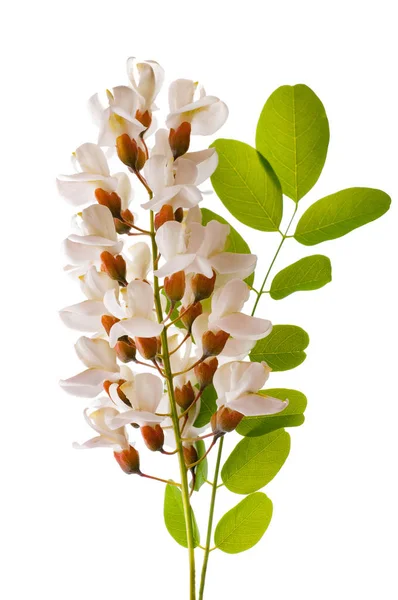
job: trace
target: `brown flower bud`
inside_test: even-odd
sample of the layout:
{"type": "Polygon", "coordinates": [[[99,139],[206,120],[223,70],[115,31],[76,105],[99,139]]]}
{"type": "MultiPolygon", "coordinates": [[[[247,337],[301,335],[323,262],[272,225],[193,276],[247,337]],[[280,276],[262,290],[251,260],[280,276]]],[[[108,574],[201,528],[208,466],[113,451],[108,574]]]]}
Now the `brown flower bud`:
{"type": "Polygon", "coordinates": [[[117,281],[122,285],[125,286],[127,285],[126,276],[126,263],[123,257],[120,255],[113,256],[109,251],[103,251],[100,256],[102,262],[101,266],[101,270],[107,273],[110,278],[117,281]]]}
{"type": "Polygon", "coordinates": [[[164,290],[167,297],[173,305],[177,302],[181,300],[184,295],[185,289],[185,275],[184,271],[179,271],[175,273],[168,277],[165,277],[164,282],[164,290]]]}
{"type": "Polygon", "coordinates": [[[195,397],[195,392],[190,381],[181,387],[175,387],[175,399],[177,404],[184,410],[188,409],[194,401],[195,397]]]}
{"type": "Polygon", "coordinates": [[[218,362],[217,358],[213,357],[206,360],[195,366],[194,371],[196,377],[200,386],[201,391],[202,390],[212,383],[214,375],[218,367],[218,362]]]}
{"type": "Polygon", "coordinates": [[[201,274],[195,274],[192,278],[191,283],[191,287],[194,294],[195,301],[200,301],[206,299],[210,297],[214,290],[215,283],[216,279],[216,274],[213,269],[213,275],[211,279],[201,274]]]}
{"type": "Polygon", "coordinates": [[[114,324],[120,321],[121,320],[117,318],[109,315],[102,315],[101,320],[102,324],[108,336],[110,332],[110,331],[114,324]]]}
{"type": "Polygon", "coordinates": [[[131,225],[134,225],[134,216],[132,212],[128,209],[123,209],[125,210],[121,211],[121,216],[124,222],[125,222],[131,225]]]}
{"type": "Polygon", "coordinates": [[[115,346],[115,350],[118,358],[124,363],[129,363],[127,362],[135,361],[136,357],[136,348],[134,343],[131,339],[124,335],[123,338],[119,339],[115,346]]]}
{"type": "Polygon", "coordinates": [[[137,157],[135,169],[136,171],[140,171],[144,167],[146,160],[146,156],[144,150],[140,147],[138,145],[137,152],[137,157]]]}
{"type": "Polygon", "coordinates": [[[154,223],[156,232],[165,222],[172,221],[174,220],[174,214],[172,206],[165,204],[161,209],[155,216],[154,223]]]}
{"type": "Polygon", "coordinates": [[[183,448],[183,452],[185,464],[188,467],[192,464],[196,462],[198,459],[198,455],[196,449],[193,445],[185,446],[184,444],[183,448]]]}
{"type": "Polygon", "coordinates": [[[186,153],[188,151],[190,143],[191,125],[189,122],[184,122],[176,129],[170,129],[169,138],[169,144],[172,151],[173,156],[175,160],[186,153]]]}
{"type": "Polygon", "coordinates": [[[221,330],[216,333],[211,332],[213,331],[208,330],[203,334],[202,339],[203,354],[207,357],[220,355],[225,346],[230,334],[222,330],[221,330]]]}
{"type": "Polygon", "coordinates": [[[119,159],[127,166],[133,170],[136,170],[136,167],[138,155],[138,147],[136,141],[130,137],[127,133],[125,133],[117,137],[116,142],[116,148],[119,159]]]}
{"type": "Polygon", "coordinates": [[[140,474],[140,461],[139,454],[135,448],[129,445],[129,448],[124,450],[120,452],[114,452],[114,456],[119,465],[123,471],[127,474],[140,474]]]}
{"type": "MultiPolygon", "coordinates": [[[[117,383],[118,387],[117,388],[117,392],[119,397],[127,406],[131,408],[132,407],[131,403],[128,398],[124,393],[121,388],[121,386],[127,381],[123,379],[120,379],[117,383]]],[[[103,387],[108,396],[111,397],[110,392],[110,387],[116,383],[111,381],[107,380],[103,382],[103,387]]]]}
{"type": "Polygon", "coordinates": [[[164,442],[164,433],[162,428],[158,424],[154,426],[146,425],[141,427],[141,433],[145,443],[148,448],[152,451],[158,451],[162,449],[164,442]]]}
{"type": "Polygon", "coordinates": [[[98,187],[95,191],[95,196],[99,204],[108,207],[112,214],[113,218],[120,218],[121,208],[121,200],[119,196],[114,192],[109,192],[98,187]]]}
{"type": "Polygon", "coordinates": [[[159,339],[156,337],[146,338],[140,337],[136,337],[134,341],[139,352],[145,359],[150,360],[154,359],[159,350],[159,339]]]}
{"type": "Polygon", "coordinates": [[[180,318],[182,322],[186,329],[190,332],[194,321],[198,316],[202,314],[203,310],[202,306],[200,302],[192,303],[188,308],[181,307],[179,314],[180,314],[180,318]]]}
{"type": "Polygon", "coordinates": [[[135,117],[147,130],[150,126],[152,121],[152,117],[151,113],[147,110],[143,112],[138,109],[136,112],[135,117]]]}
{"type": "Polygon", "coordinates": [[[222,434],[234,431],[244,417],[242,413],[233,410],[223,405],[217,412],[212,415],[211,422],[212,429],[215,434],[224,435],[222,434]]]}
{"type": "Polygon", "coordinates": [[[117,218],[114,218],[114,222],[115,228],[117,233],[121,235],[129,233],[132,226],[122,220],[117,218]]]}
{"type": "Polygon", "coordinates": [[[174,213],[174,217],[175,221],[182,223],[184,216],[184,211],[182,207],[179,207],[174,213]]]}

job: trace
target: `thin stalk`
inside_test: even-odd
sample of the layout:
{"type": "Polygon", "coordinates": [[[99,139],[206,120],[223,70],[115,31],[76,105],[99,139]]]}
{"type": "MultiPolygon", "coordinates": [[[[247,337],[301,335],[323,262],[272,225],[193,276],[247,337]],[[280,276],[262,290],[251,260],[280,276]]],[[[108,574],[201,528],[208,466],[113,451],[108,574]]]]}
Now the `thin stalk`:
{"type": "MultiPolygon", "coordinates": [[[[188,481],[188,475],[183,452],[183,446],[181,438],[179,423],[179,418],[174,394],[173,375],[170,362],[168,345],[167,332],[165,327],[161,334],[164,376],[166,378],[171,408],[171,415],[176,442],[176,446],[179,462],[181,481],[181,489],[186,530],[187,535],[190,581],[190,593],[189,600],[196,600],[195,577],[195,564],[194,541],[192,511],[190,503],[190,493],[188,481]]],[[[163,317],[159,289],[159,283],[158,278],[154,275],[154,288],[155,304],[158,321],[161,324],[163,317]]],[[[151,226],[152,256],[154,266],[158,251],[154,233],[154,213],[150,211],[151,226]]]]}
{"type": "Polygon", "coordinates": [[[210,552],[212,551],[211,544],[212,531],[217,488],[217,484],[220,468],[223,445],[224,438],[222,436],[219,443],[218,452],[214,476],[214,480],[212,484],[212,492],[210,504],[209,517],[208,523],[206,543],[203,563],[201,577],[199,593],[199,600],[203,600],[204,590],[209,557],[210,552]]]}

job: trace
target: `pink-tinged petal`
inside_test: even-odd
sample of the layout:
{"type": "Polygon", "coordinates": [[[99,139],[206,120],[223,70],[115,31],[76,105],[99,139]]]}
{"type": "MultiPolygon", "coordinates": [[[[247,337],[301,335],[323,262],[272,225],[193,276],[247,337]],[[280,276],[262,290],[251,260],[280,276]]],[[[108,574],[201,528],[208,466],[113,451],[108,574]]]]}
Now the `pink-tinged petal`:
{"type": "Polygon", "coordinates": [[[179,193],[183,187],[180,185],[173,185],[171,186],[165,187],[158,192],[152,199],[140,205],[144,208],[152,210],[157,213],[165,204],[169,204],[175,208],[176,208],[175,198],[179,193]]]}
{"type": "Polygon", "coordinates": [[[189,254],[180,255],[170,259],[162,266],[158,270],[154,272],[154,275],[160,278],[164,277],[185,269],[189,271],[190,266],[195,259],[195,255],[189,254]]]}
{"type": "Polygon", "coordinates": [[[121,110],[129,116],[133,116],[138,108],[138,100],[137,95],[130,87],[126,86],[117,86],[112,89],[113,99],[111,103],[113,109],[121,110]]]}
{"type": "Polygon", "coordinates": [[[196,186],[192,185],[184,185],[179,192],[173,199],[173,208],[178,209],[176,208],[190,209],[198,205],[198,204],[202,199],[202,194],[196,186]]]}
{"type": "Polygon", "coordinates": [[[195,185],[199,185],[205,181],[213,174],[217,167],[218,163],[218,156],[215,148],[209,148],[204,150],[196,152],[192,152],[185,154],[186,158],[193,162],[197,168],[197,177],[195,181],[195,185]]]}
{"type": "Polygon", "coordinates": [[[95,197],[94,193],[96,188],[101,187],[102,182],[98,180],[94,182],[91,178],[90,181],[77,181],[73,179],[64,179],[63,176],[57,179],[57,189],[60,195],[71,204],[76,207],[83,206],[95,202],[95,197]]]}
{"type": "Polygon", "coordinates": [[[163,394],[163,382],[159,377],[151,373],[140,373],[136,375],[134,382],[135,386],[135,395],[138,407],[141,410],[153,413],[157,410],[163,394]]]}
{"type": "Polygon", "coordinates": [[[163,325],[142,317],[132,317],[132,318],[121,321],[117,323],[111,328],[109,336],[109,343],[112,348],[116,345],[118,338],[127,335],[130,337],[157,337],[163,329],[163,325]]]}
{"type": "Polygon", "coordinates": [[[230,226],[213,220],[206,225],[204,239],[198,251],[199,255],[209,258],[222,252],[225,246],[227,238],[230,232],[230,226]]]}
{"type": "Polygon", "coordinates": [[[161,226],[156,233],[155,239],[160,253],[165,260],[169,260],[179,254],[185,253],[186,249],[184,234],[184,228],[182,224],[176,221],[168,221],[161,226]]]}
{"type": "Polygon", "coordinates": [[[252,394],[246,394],[227,402],[227,406],[233,410],[235,410],[247,416],[256,416],[277,414],[284,410],[288,406],[288,401],[282,401],[273,397],[256,394],[250,393],[252,394]]]}
{"type": "Polygon", "coordinates": [[[251,340],[243,339],[235,339],[230,337],[227,341],[225,346],[219,357],[223,357],[240,361],[247,357],[250,352],[255,345],[255,341],[251,340]]]}
{"type": "Polygon", "coordinates": [[[123,426],[127,425],[131,423],[136,423],[141,426],[150,425],[156,425],[161,423],[164,421],[164,417],[160,417],[150,412],[137,410],[128,410],[127,412],[121,413],[113,419],[110,423],[110,429],[117,429],[123,426]]]}
{"type": "Polygon", "coordinates": [[[167,160],[166,156],[159,154],[154,154],[146,161],[144,169],[144,174],[149,186],[155,195],[161,193],[165,186],[166,176],[167,160]]]}
{"type": "Polygon", "coordinates": [[[95,174],[100,174],[106,177],[111,176],[106,158],[101,148],[97,144],[89,143],[85,143],[78,147],[75,152],[76,158],[83,172],[95,174]]]}
{"type": "Polygon", "coordinates": [[[127,303],[129,316],[142,317],[150,320],[153,313],[154,303],[154,293],[151,285],[145,281],[137,280],[132,280],[127,287],[127,303]]]}
{"type": "Polygon", "coordinates": [[[240,312],[245,304],[248,300],[250,295],[250,291],[248,285],[240,279],[232,279],[214,293],[212,299],[212,318],[216,319],[232,313],[240,312]]]}
{"type": "Polygon", "coordinates": [[[234,313],[217,319],[211,320],[211,324],[231,334],[234,338],[239,339],[258,340],[263,338],[271,332],[272,328],[272,323],[268,320],[250,316],[240,313],[234,313]]]}
{"type": "Polygon", "coordinates": [[[113,177],[117,182],[116,186],[111,190],[107,191],[114,191],[118,194],[121,199],[122,206],[122,210],[127,209],[133,197],[133,192],[130,179],[127,174],[122,172],[120,173],[116,173],[113,177]]]}
{"type": "Polygon", "coordinates": [[[213,275],[213,271],[211,263],[208,259],[199,255],[194,258],[196,259],[189,265],[190,266],[186,269],[186,273],[193,273],[202,274],[210,279],[213,275]]]}
{"type": "Polygon", "coordinates": [[[213,256],[210,259],[215,270],[221,274],[234,274],[235,277],[244,278],[251,274],[254,270],[257,262],[257,256],[250,254],[242,254],[227,252],[223,252],[213,256]]]}
{"type": "MultiPolygon", "coordinates": [[[[196,87],[195,83],[193,81],[185,79],[179,79],[172,82],[169,88],[169,104],[170,112],[172,113],[178,110],[192,102],[195,93],[196,87]]],[[[167,122],[167,125],[169,128],[173,126],[167,122]]]]}
{"type": "Polygon", "coordinates": [[[116,355],[115,351],[111,349],[108,342],[100,338],[89,338],[85,336],[80,337],[75,345],[76,352],[80,360],[89,368],[118,372],[119,370],[116,360],[116,355]]]}
{"type": "Polygon", "coordinates": [[[118,282],[111,279],[105,272],[99,271],[92,265],[85,274],[81,277],[80,284],[83,292],[89,300],[93,300],[102,301],[106,292],[110,290],[119,291],[119,286],[118,282]]]}
{"type": "Polygon", "coordinates": [[[93,398],[103,392],[103,385],[104,381],[118,381],[119,377],[119,373],[112,372],[98,369],[88,369],[68,379],[60,380],[60,386],[68,393],[74,396],[80,397],[93,398]]]}
{"type": "Polygon", "coordinates": [[[195,254],[199,252],[205,240],[206,232],[206,227],[201,224],[201,219],[193,222],[192,218],[189,222],[189,229],[187,252],[195,254]]]}
{"type": "Polygon", "coordinates": [[[152,256],[148,244],[144,242],[139,242],[128,248],[128,253],[126,261],[127,271],[127,280],[138,279],[145,279],[151,267],[152,256]]]}
{"type": "Polygon", "coordinates": [[[82,211],[82,216],[85,234],[91,236],[98,236],[110,240],[117,241],[117,236],[113,219],[112,214],[108,207],[97,204],[93,204],[82,211]]]}
{"type": "Polygon", "coordinates": [[[87,300],[80,303],[66,307],[59,312],[60,316],[65,325],[76,330],[90,332],[94,333],[103,330],[101,322],[102,315],[108,314],[108,313],[102,301],[87,300]]]}
{"type": "Polygon", "coordinates": [[[224,102],[219,100],[209,105],[205,110],[195,112],[191,121],[191,131],[192,135],[212,135],[222,127],[227,119],[229,113],[228,108],[224,102]]]}
{"type": "Polygon", "coordinates": [[[184,156],[177,159],[174,164],[174,168],[176,169],[175,182],[177,185],[181,184],[194,185],[198,175],[198,170],[194,162],[187,159],[184,154],[184,156]]]}

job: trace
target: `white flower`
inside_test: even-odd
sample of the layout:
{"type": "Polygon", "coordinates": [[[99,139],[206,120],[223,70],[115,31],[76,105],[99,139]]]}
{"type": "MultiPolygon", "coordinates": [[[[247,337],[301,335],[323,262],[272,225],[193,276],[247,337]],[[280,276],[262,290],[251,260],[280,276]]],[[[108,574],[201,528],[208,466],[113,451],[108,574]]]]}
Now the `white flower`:
{"type": "Polygon", "coordinates": [[[154,60],[138,61],[134,56],[127,59],[127,73],[134,91],[139,95],[139,107],[142,112],[156,110],[155,100],[162,86],[164,79],[164,69],[154,60]]]}
{"type": "Polygon", "coordinates": [[[109,290],[119,290],[119,283],[111,279],[106,273],[97,271],[95,267],[91,266],[86,274],[79,278],[82,289],[88,299],[84,301],[64,308],[59,313],[64,323],[70,328],[85,332],[97,333],[100,332],[104,333],[104,329],[101,321],[101,317],[109,314],[103,302],[104,294],[109,290]]]}
{"type": "Polygon", "coordinates": [[[150,425],[150,426],[157,425],[164,421],[164,417],[156,415],[159,405],[163,395],[163,381],[157,376],[150,373],[140,373],[135,375],[134,379],[121,385],[120,389],[127,399],[130,404],[130,409],[123,400],[119,397],[117,384],[111,385],[109,391],[112,399],[120,412],[114,417],[109,426],[113,429],[132,423],[136,423],[141,426],[150,425]]]}
{"type": "Polygon", "coordinates": [[[122,378],[130,378],[130,369],[124,366],[119,367],[116,360],[116,354],[107,341],[99,338],[94,339],[83,336],[76,343],[75,348],[77,355],[87,368],[86,370],[70,378],[60,382],[61,387],[67,392],[76,396],[85,397],[96,397],[103,389],[103,383],[108,380],[114,382],[118,381],[122,378]]]}
{"type": "Polygon", "coordinates": [[[217,393],[217,405],[220,409],[223,405],[246,416],[255,416],[279,413],[288,405],[288,401],[283,401],[267,396],[261,395],[257,393],[267,381],[270,370],[266,363],[246,362],[233,361],[225,364],[218,368],[213,379],[213,383],[217,393]]]}
{"type": "Polygon", "coordinates": [[[195,319],[192,330],[200,355],[202,355],[202,335],[209,330],[215,333],[221,329],[231,335],[221,353],[221,356],[244,358],[250,352],[256,341],[265,337],[272,331],[271,321],[246,315],[241,312],[250,295],[250,290],[246,283],[239,279],[233,279],[224,286],[216,291],[212,297],[210,313],[204,313],[195,319]]]}
{"type": "Polygon", "coordinates": [[[57,187],[60,194],[74,206],[82,206],[96,201],[94,193],[98,187],[108,192],[116,192],[121,199],[122,209],[127,209],[132,195],[131,185],[129,177],[124,173],[117,173],[111,176],[106,158],[102,150],[98,145],[90,143],[86,143],[77,148],[74,154],[74,161],[81,171],[71,175],[60,175],[57,179],[57,187]]]}
{"type": "Polygon", "coordinates": [[[81,235],[72,234],[65,240],[64,247],[67,256],[73,266],[66,267],[69,269],[75,266],[81,266],[83,274],[92,264],[100,264],[100,255],[103,251],[107,251],[114,255],[119,253],[123,246],[123,242],[118,240],[113,218],[109,209],[105,206],[96,204],[90,206],[82,211],[81,235]]]}
{"type": "Polygon", "coordinates": [[[218,162],[218,157],[215,149],[211,148],[197,152],[187,153],[174,160],[168,140],[168,131],[163,128],[156,133],[156,143],[151,156],[145,165],[145,173],[146,179],[154,195],[152,199],[141,206],[158,212],[166,204],[171,205],[173,209],[182,208],[190,209],[197,205],[202,199],[202,195],[197,186],[204,182],[216,169],[218,162]]]}
{"type": "Polygon", "coordinates": [[[191,125],[191,133],[195,135],[210,135],[216,132],[225,122],[228,116],[228,109],[225,103],[214,96],[207,96],[204,88],[191,80],[182,79],[178,79],[171,84],[169,90],[169,103],[170,111],[166,123],[168,127],[176,129],[183,122],[189,122],[191,125]]]}
{"type": "Polygon", "coordinates": [[[211,221],[205,226],[195,222],[184,224],[174,221],[169,221],[160,227],[156,234],[156,241],[160,252],[166,263],[154,273],[159,277],[164,277],[176,272],[184,270],[186,274],[193,273],[200,273],[211,279],[213,275],[213,269],[219,274],[243,279],[253,272],[257,259],[255,255],[223,252],[230,229],[228,225],[221,224],[217,221],[211,221]]]}
{"type": "Polygon", "coordinates": [[[93,118],[99,128],[99,132],[98,145],[110,147],[114,146],[116,138],[126,132],[130,138],[137,139],[140,134],[146,129],[135,117],[136,113],[139,108],[139,99],[135,91],[126,86],[119,86],[112,89],[112,91],[107,90],[106,93],[108,102],[107,106],[102,103],[98,94],[96,94],[90,98],[89,104],[93,118]]]}
{"type": "Polygon", "coordinates": [[[190,337],[177,351],[177,348],[182,340],[183,333],[177,331],[168,337],[168,345],[170,358],[171,369],[173,373],[187,372],[174,377],[174,385],[181,388],[189,382],[194,386],[197,382],[197,380],[193,369],[190,369],[197,360],[197,356],[191,354],[192,350],[192,341],[190,337]]]}
{"type": "Polygon", "coordinates": [[[125,298],[125,303],[122,307],[112,290],[106,293],[104,297],[104,304],[110,313],[121,320],[112,326],[109,334],[109,338],[111,347],[115,346],[119,337],[126,335],[133,337],[155,337],[159,335],[163,329],[163,325],[156,322],[153,308],[154,306],[154,296],[152,288],[149,283],[139,280],[134,280],[129,283],[127,288],[121,292],[125,298]]]}
{"type": "Polygon", "coordinates": [[[127,256],[124,257],[126,262],[126,274],[127,280],[140,279],[146,279],[151,267],[152,257],[149,247],[145,242],[138,242],[127,249],[127,256]]]}
{"type": "Polygon", "coordinates": [[[81,444],[74,443],[73,446],[76,449],[88,449],[102,447],[112,448],[114,451],[119,452],[128,449],[130,445],[126,429],[124,426],[117,429],[111,429],[110,424],[119,413],[116,409],[108,405],[107,399],[104,399],[102,403],[98,406],[84,410],[84,416],[87,422],[99,435],[81,444]]]}

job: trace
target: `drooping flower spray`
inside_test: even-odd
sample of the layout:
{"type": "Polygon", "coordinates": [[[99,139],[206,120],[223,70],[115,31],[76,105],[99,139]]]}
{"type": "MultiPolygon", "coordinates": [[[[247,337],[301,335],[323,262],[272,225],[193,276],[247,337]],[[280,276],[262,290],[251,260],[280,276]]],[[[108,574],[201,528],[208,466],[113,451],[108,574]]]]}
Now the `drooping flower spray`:
{"type": "Polygon", "coordinates": [[[123,472],[160,481],[165,487],[165,524],[173,539],[187,548],[190,577],[189,599],[197,598],[195,549],[204,553],[198,595],[203,599],[210,549],[215,548],[228,553],[242,552],[258,542],[268,527],[272,513],[272,501],[260,490],[275,476],[288,456],[291,440],[284,428],[302,424],[307,398],[298,391],[279,388],[263,389],[271,371],[294,368],[304,360],[308,337],[305,331],[294,325],[272,325],[269,320],[254,315],[264,294],[278,301],[291,293],[320,288],[331,280],[330,260],[324,255],[307,256],[279,272],[265,290],[275,260],[288,237],[308,246],[338,237],[384,214],[391,203],[384,191],[352,187],[317,201],[301,216],[293,236],[289,234],[301,197],[315,185],[325,161],[329,139],[329,126],[324,108],[317,96],[306,86],[282,86],[270,96],[259,119],[255,149],[238,141],[218,139],[210,148],[192,149],[194,137],[212,135],[222,127],[229,113],[226,104],[192,80],[178,79],[169,86],[169,110],[164,127],[158,127],[156,99],[164,81],[164,71],[156,61],[127,61],[129,83],[90,98],[90,108],[98,128],[98,143],[83,143],[73,154],[74,174],[57,177],[58,192],[79,212],[73,218],[74,231],[65,241],[66,269],[80,286],[84,300],[60,311],[64,324],[82,333],[74,348],[85,370],[60,382],[67,393],[92,400],[83,415],[96,435],[75,448],[109,447],[123,472]],[[218,196],[236,219],[260,231],[280,233],[280,243],[258,290],[253,285],[257,259],[239,233],[215,212],[200,207],[202,185],[210,176],[218,196]],[[137,437],[163,461],[179,460],[180,481],[165,480],[145,471],[145,454],[134,448],[137,437]],[[207,530],[203,546],[193,512],[195,497],[206,482],[212,489],[207,530]],[[223,516],[213,532],[214,507],[220,477],[228,490],[246,497],[223,516]],[[223,437],[235,430],[242,438],[222,466],[223,437]],[[284,195],[293,200],[292,216],[286,231],[280,231],[284,195]],[[214,474],[208,482],[207,456],[216,454],[214,474]],[[141,202],[133,195],[146,195],[141,202]],[[119,163],[111,170],[109,163],[119,163]]]}

